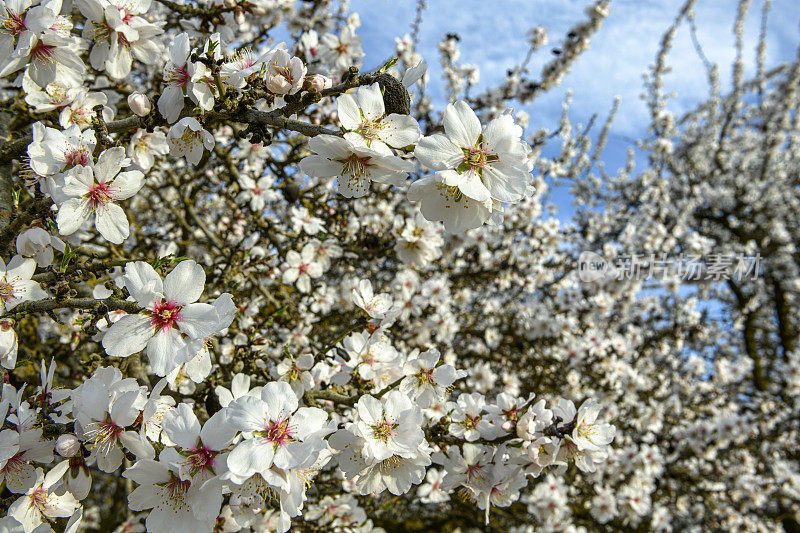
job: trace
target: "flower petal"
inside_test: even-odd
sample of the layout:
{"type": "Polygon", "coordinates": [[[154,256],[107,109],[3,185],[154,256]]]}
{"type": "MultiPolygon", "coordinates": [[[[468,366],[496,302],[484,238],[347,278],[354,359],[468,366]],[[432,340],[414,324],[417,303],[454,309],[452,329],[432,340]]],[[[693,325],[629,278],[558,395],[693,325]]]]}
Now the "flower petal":
{"type": "Polygon", "coordinates": [[[192,260],[186,260],[179,263],[164,279],[164,293],[167,298],[181,305],[186,305],[197,301],[203,292],[206,276],[202,267],[192,260]]]}
{"type": "Polygon", "coordinates": [[[102,340],[102,344],[107,354],[111,356],[126,357],[145,348],[148,342],[155,332],[155,328],[151,323],[149,318],[143,315],[136,314],[134,315],[124,315],[107,330],[102,340]]]}

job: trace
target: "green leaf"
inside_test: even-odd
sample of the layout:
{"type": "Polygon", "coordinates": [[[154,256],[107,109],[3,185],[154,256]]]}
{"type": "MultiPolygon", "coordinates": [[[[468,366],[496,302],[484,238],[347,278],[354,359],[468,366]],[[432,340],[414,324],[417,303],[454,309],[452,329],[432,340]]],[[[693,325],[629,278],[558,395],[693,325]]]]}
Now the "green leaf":
{"type": "Polygon", "coordinates": [[[383,73],[387,72],[390,68],[394,67],[398,62],[398,57],[394,57],[389,60],[379,69],[378,73],[383,73]]]}
{"type": "Polygon", "coordinates": [[[60,270],[63,272],[65,271],[72,259],[77,254],[76,250],[72,249],[69,245],[65,243],[65,248],[60,266],[60,270]]]}

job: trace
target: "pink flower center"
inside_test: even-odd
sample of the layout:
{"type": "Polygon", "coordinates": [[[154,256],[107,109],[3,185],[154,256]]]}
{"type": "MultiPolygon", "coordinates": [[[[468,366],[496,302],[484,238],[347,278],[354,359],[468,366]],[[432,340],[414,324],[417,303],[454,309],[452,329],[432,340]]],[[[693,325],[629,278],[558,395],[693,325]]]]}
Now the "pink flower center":
{"type": "Polygon", "coordinates": [[[271,442],[279,446],[282,446],[295,441],[292,435],[295,429],[295,428],[289,425],[289,419],[287,418],[280,421],[270,421],[265,428],[265,438],[271,442]]]}
{"type": "Polygon", "coordinates": [[[384,442],[384,443],[388,442],[389,438],[394,435],[394,431],[398,426],[400,424],[389,422],[391,421],[383,420],[373,427],[373,433],[375,438],[384,442]]]}
{"type": "Polygon", "coordinates": [[[282,67],[275,65],[274,68],[276,75],[284,77],[289,84],[293,84],[294,80],[293,73],[290,66],[284,66],[282,67]]]}
{"type": "Polygon", "coordinates": [[[477,425],[477,424],[481,419],[481,415],[470,416],[472,415],[466,415],[463,424],[465,428],[470,429],[474,429],[477,425]]]}
{"type": "Polygon", "coordinates": [[[99,183],[90,188],[88,192],[88,198],[92,208],[96,209],[108,203],[112,202],[113,198],[110,191],[110,185],[107,181],[106,183],[99,183]]]}
{"type": "Polygon", "coordinates": [[[466,471],[467,477],[471,478],[479,476],[482,474],[482,467],[478,464],[467,465],[466,471]]]}
{"type": "Polygon", "coordinates": [[[190,486],[190,480],[183,481],[173,475],[172,478],[166,483],[165,487],[171,500],[175,500],[182,501],[190,486]]]}
{"type": "Polygon", "coordinates": [[[373,366],[376,362],[376,358],[375,355],[370,351],[372,350],[368,350],[362,354],[361,357],[361,361],[365,364],[369,366],[373,366]]]}
{"type": "Polygon", "coordinates": [[[351,154],[348,158],[341,160],[336,160],[343,164],[342,175],[349,175],[355,177],[360,177],[368,174],[371,164],[369,156],[365,157],[360,157],[355,154],[351,154]]]}
{"type": "Polygon", "coordinates": [[[11,284],[4,281],[0,283],[0,301],[5,302],[9,300],[14,298],[14,288],[12,284],[11,284]]]}
{"type": "Polygon", "coordinates": [[[423,368],[417,372],[416,377],[418,382],[418,386],[422,387],[423,386],[428,384],[431,385],[435,385],[435,381],[432,375],[434,370],[430,368],[427,369],[423,368]]]}
{"type": "Polygon", "coordinates": [[[177,327],[177,323],[181,318],[180,312],[183,307],[170,300],[160,300],[155,304],[152,312],[150,321],[159,331],[168,330],[177,327]]]}
{"type": "Polygon", "coordinates": [[[118,33],[117,38],[118,44],[125,48],[130,48],[132,44],[122,33],[118,33]]]}
{"type": "Polygon", "coordinates": [[[102,454],[107,454],[116,446],[119,435],[123,432],[123,428],[118,427],[111,419],[107,419],[101,422],[95,422],[88,424],[84,431],[85,435],[93,442],[93,448],[97,449],[102,454]]]}
{"type": "Polygon", "coordinates": [[[44,511],[47,507],[48,499],[49,501],[48,493],[43,487],[39,487],[33,491],[30,495],[31,507],[34,507],[40,511],[44,511]]]}
{"type": "Polygon", "coordinates": [[[297,268],[300,273],[303,274],[307,273],[308,269],[308,264],[304,263],[300,263],[297,268]]]}
{"type": "Polygon", "coordinates": [[[118,7],[119,14],[123,22],[127,23],[126,24],[130,22],[133,17],[132,15],[126,8],[120,7],[119,9],[118,7]]]}
{"type": "Polygon", "coordinates": [[[14,14],[7,10],[7,18],[0,23],[0,33],[4,33],[13,36],[20,34],[27,29],[24,19],[18,15],[14,14]]]}
{"type": "Polygon", "coordinates": [[[209,449],[204,446],[200,446],[191,450],[191,453],[188,457],[189,462],[191,463],[193,471],[197,471],[209,469],[213,467],[216,452],[209,449]]]}
{"type": "Polygon", "coordinates": [[[171,64],[166,67],[167,80],[171,86],[186,87],[190,81],[191,77],[187,71],[185,66],[179,66],[171,64]]]}
{"type": "Polygon", "coordinates": [[[89,154],[87,150],[81,149],[75,149],[65,153],[65,161],[66,165],[70,167],[79,165],[82,166],[86,166],[89,162],[89,154]]]}
{"type": "Polygon", "coordinates": [[[45,62],[53,62],[55,58],[53,58],[55,46],[45,44],[41,42],[39,42],[31,49],[30,54],[33,59],[45,62]]]}

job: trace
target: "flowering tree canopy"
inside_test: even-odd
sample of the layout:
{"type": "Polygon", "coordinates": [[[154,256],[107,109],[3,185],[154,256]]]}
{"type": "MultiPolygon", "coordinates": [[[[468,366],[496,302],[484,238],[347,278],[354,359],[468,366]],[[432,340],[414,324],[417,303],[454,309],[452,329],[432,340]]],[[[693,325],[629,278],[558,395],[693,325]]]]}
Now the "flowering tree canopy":
{"type": "Polygon", "coordinates": [[[543,124],[512,107],[526,105],[559,84],[609,14],[608,0],[591,2],[538,75],[527,64],[549,41],[543,26],[531,29],[525,61],[510,68],[502,84],[477,92],[478,68],[459,63],[458,35],[449,34],[438,44],[448,103],[437,109],[427,91],[427,62],[416,52],[426,3],[418,0],[412,32],[396,39],[396,57],[365,71],[359,20],[344,1],[4,0],[0,23],[0,359],[3,377],[0,413],[0,533],[147,531],[157,533],[304,531],[796,531],[800,530],[800,321],[800,112],[800,60],[768,69],[762,30],[754,80],[745,80],[741,36],[750,1],[741,0],[734,29],[736,52],[731,89],[723,89],[716,66],[707,64],[711,98],[683,117],[669,113],[663,80],[678,25],[694,26],[694,0],[687,1],[666,33],[645,85],[651,128],[625,168],[610,176],[600,163],[616,105],[598,133],[570,122],[568,98],[559,124],[543,124]],[[570,185],[578,209],[571,223],[543,215],[550,185],[570,185]],[[668,276],[639,277],[632,266],[605,268],[619,258],[686,258],[668,276]],[[746,277],[720,258],[758,257],[746,277]],[[600,271],[586,269],[586,252],[602,262],[600,271]]]}

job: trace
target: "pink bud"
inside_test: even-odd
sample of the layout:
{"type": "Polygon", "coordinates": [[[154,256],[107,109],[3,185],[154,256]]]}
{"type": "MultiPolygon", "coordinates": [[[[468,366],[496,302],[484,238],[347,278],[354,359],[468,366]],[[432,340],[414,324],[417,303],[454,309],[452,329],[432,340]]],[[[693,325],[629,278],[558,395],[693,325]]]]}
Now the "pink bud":
{"type": "Polygon", "coordinates": [[[509,420],[509,421],[504,422],[501,427],[505,431],[509,432],[513,431],[513,430],[515,426],[514,422],[509,420]]]}
{"type": "Polygon", "coordinates": [[[308,90],[320,91],[326,88],[332,87],[332,80],[326,77],[319,74],[313,74],[305,77],[303,89],[308,90]]]}
{"type": "Polygon", "coordinates": [[[55,447],[56,452],[63,457],[72,457],[78,453],[80,449],[80,440],[73,434],[65,434],[60,436],[57,440],[55,447]]]}
{"type": "Polygon", "coordinates": [[[128,105],[132,112],[138,116],[143,117],[147,115],[151,112],[152,106],[149,98],[145,95],[141,93],[135,92],[128,96],[128,105]]]}
{"type": "Polygon", "coordinates": [[[239,10],[235,12],[234,17],[235,22],[239,25],[243,25],[246,21],[246,18],[244,12],[240,10],[239,10]]]}

